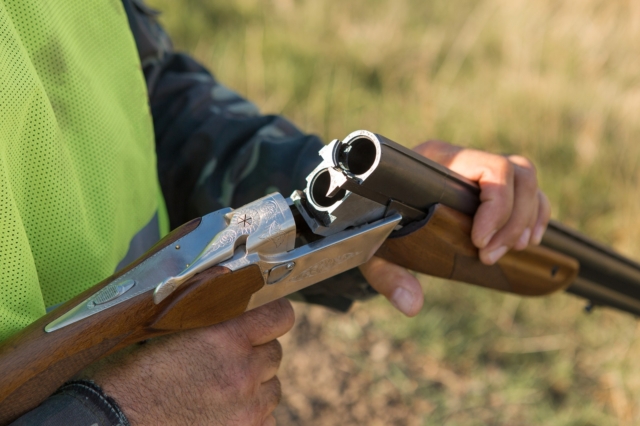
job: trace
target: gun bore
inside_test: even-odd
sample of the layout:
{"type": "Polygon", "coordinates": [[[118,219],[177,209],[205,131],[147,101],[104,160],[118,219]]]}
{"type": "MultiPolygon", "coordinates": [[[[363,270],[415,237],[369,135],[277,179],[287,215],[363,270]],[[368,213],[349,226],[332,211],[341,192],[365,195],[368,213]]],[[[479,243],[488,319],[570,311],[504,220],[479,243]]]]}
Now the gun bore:
{"type": "Polygon", "coordinates": [[[359,137],[345,144],[340,145],[338,156],[338,161],[341,168],[355,175],[362,175],[372,168],[376,160],[377,150],[375,143],[369,139],[364,137],[359,137]]]}
{"type": "Polygon", "coordinates": [[[311,183],[311,191],[310,191],[313,203],[324,208],[330,207],[344,198],[346,194],[346,190],[342,189],[333,197],[328,197],[327,194],[329,190],[331,182],[331,176],[327,169],[325,169],[316,174],[311,183]]]}

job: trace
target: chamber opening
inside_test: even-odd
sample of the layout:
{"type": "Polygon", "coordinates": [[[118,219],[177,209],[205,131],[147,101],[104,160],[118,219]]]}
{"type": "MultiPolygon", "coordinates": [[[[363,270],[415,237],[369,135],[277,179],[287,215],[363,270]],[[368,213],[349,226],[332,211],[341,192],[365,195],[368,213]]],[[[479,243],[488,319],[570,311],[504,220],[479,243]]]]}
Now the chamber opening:
{"type": "Polygon", "coordinates": [[[331,181],[331,176],[327,169],[325,169],[318,173],[311,182],[311,193],[312,201],[317,205],[321,207],[329,207],[343,199],[346,194],[346,190],[340,189],[334,197],[328,197],[327,193],[330,187],[331,181]]]}
{"type": "Polygon", "coordinates": [[[356,175],[360,175],[365,173],[371,169],[375,162],[376,156],[376,146],[374,142],[367,138],[357,138],[341,147],[338,157],[339,164],[344,170],[356,175]]]}

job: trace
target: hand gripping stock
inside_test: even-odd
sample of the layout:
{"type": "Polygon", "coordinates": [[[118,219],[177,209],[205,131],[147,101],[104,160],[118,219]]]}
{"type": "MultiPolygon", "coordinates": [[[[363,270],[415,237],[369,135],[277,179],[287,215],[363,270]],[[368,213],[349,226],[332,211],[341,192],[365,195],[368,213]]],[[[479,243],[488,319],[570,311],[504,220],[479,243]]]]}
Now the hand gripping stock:
{"type": "Polygon", "coordinates": [[[219,261],[233,256],[235,249],[241,246],[257,251],[269,250],[268,245],[291,248],[295,239],[295,224],[285,198],[275,193],[235,211],[225,209],[194,220],[175,230],[134,263],[35,322],[0,346],[0,424],[4,424],[33,408],[74,375],[93,362],[130,344],[175,331],[210,325],[238,316],[245,311],[252,295],[266,284],[258,265],[249,265],[236,271],[216,265],[219,261]],[[154,298],[154,292],[168,281],[166,277],[176,277],[179,284],[168,290],[164,287],[163,298],[154,298]]]}
{"type": "Polygon", "coordinates": [[[136,342],[177,331],[212,325],[236,317],[244,312],[364,263],[373,255],[401,219],[397,214],[295,247],[297,232],[293,204],[276,192],[236,210],[224,209],[194,220],[175,230],[135,262],[41,318],[0,346],[0,425],[9,422],[35,407],[66,381],[93,362],[136,342]]]}

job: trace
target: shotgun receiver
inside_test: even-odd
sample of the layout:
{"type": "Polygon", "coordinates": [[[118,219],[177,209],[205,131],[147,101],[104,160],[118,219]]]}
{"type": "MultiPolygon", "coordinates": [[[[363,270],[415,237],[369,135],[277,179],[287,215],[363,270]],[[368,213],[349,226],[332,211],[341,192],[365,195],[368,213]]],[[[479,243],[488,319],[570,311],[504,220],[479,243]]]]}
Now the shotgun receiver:
{"type": "Polygon", "coordinates": [[[235,210],[227,208],[201,217],[177,228],[137,261],[54,310],[0,345],[0,424],[5,424],[35,407],[62,384],[94,361],[136,342],[178,331],[216,324],[362,264],[375,254],[418,272],[523,295],[543,295],[564,289],[600,304],[613,306],[636,314],[640,313],[640,265],[553,221],[544,237],[542,246],[507,253],[495,266],[482,265],[470,238],[472,216],[479,204],[477,184],[379,135],[359,130],[341,141],[335,140],[321,150],[322,163],[308,176],[305,191],[295,191],[289,199],[274,193],[235,210]]]}

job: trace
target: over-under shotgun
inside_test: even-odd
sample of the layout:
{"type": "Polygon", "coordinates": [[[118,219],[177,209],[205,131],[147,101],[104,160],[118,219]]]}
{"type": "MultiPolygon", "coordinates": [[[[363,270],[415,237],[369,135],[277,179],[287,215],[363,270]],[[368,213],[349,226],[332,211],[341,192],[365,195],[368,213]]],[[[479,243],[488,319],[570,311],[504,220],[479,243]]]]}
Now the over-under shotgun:
{"type": "Polygon", "coordinates": [[[375,254],[418,272],[522,295],[544,295],[563,289],[587,298],[596,304],[608,305],[636,314],[640,313],[640,265],[552,221],[541,246],[507,253],[495,266],[482,265],[470,238],[472,217],[478,205],[478,185],[382,136],[360,130],[321,149],[322,163],[308,176],[305,191],[295,191],[289,199],[274,193],[236,210],[226,209],[198,218],[173,231],[137,261],[44,316],[0,345],[0,424],[5,424],[35,407],[62,384],[94,361],[136,342],[178,331],[216,324],[362,264],[375,254]]]}

